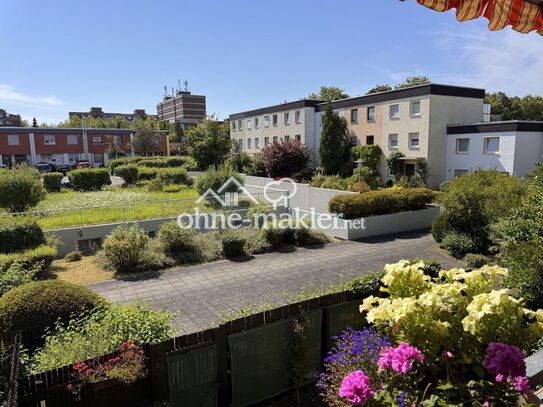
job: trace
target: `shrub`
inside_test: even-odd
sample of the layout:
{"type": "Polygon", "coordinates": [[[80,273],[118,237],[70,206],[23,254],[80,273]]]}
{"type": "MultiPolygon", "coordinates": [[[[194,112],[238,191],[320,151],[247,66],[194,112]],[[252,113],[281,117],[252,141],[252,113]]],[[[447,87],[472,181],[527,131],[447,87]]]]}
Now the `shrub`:
{"type": "Polygon", "coordinates": [[[471,268],[480,268],[484,266],[485,265],[489,264],[489,260],[486,256],[478,254],[470,253],[469,253],[464,256],[463,261],[471,268]]]}
{"type": "Polygon", "coordinates": [[[263,239],[269,243],[271,247],[276,248],[286,245],[291,244],[295,244],[295,240],[294,231],[289,228],[283,228],[273,224],[273,222],[268,222],[264,224],[261,230],[261,235],[263,239]]]}
{"type": "Polygon", "coordinates": [[[48,280],[29,283],[13,289],[0,298],[0,328],[2,332],[21,330],[23,343],[28,349],[33,350],[43,344],[43,336],[47,329],[54,327],[57,322],[66,323],[73,317],[95,308],[107,305],[105,300],[90,289],[60,280],[48,280]]]}
{"type": "Polygon", "coordinates": [[[245,169],[247,175],[255,176],[259,176],[263,177],[267,176],[266,169],[264,163],[263,153],[258,153],[254,154],[252,158],[252,162],[250,167],[245,169]]]}
{"type": "Polygon", "coordinates": [[[313,246],[322,245],[329,242],[329,238],[323,233],[315,230],[303,227],[300,227],[294,230],[294,237],[297,246],[313,246]]]}
{"type": "Polygon", "coordinates": [[[163,192],[170,193],[176,193],[181,191],[182,190],[182,186],[180,185],[168,185],[163,188],[163,192]]]}
{"type": "Polygon", "coordinates": [[[194,245],[194,236],[196,232],[192,229],[182,229],[174,220],[163,224],[159,230],[158,237],[160,243],[165,253],[174,257],[184,251],[192,250],[194,245]]]}
{"type": "Polygon", "coordinates": [[[298,141],[292,140],[288,140],[280,143],[275,142],[262,150],[264,166],[269,177],[290,177],[308,167],[310,163],[310,156],[308,148],[298,141]]]}
{"type": "Polygon", "coordinates": [[[191,177],[188,175],[186,170],[182,168],[167,168],[159,171],[157,177],[158,182],[165,184],[177,184],[192,185],[193,182],[191,177]]]}
{"type": "Polygon", "coordinates": [[[164,310],[155,310],[147,303],[135,302],[127,305],[115,305],[92,312],[73,319],[68,325],[57,324],[46,336],[44,346],[35,352],[31,360],[31,372],[35,374],[74,363],[77,359],[85,360],[100,356],[115,351],[120,343],[132,340],[137,344],[142,344],[167,340],[174,334],[170,324],[174,315],[164,310]]]}
{"type": "Polygon", "coordinates": [[[376,171],[380,159],[383,153],[381,149],[378,145],[364,145],[360,146],[354,146],[350,148],[351,159],[354,161],[358,159],[362,159],[362,165],[373,171],[376,171]]]}
{"type": "Polygon", "coordinates": [[[389,173],[395,177],[395,180],[399,178],[403,172],[404,164],[402,158],[406,156],[402,152],[396,151],[390,153],[386,160],[387,166],[389,170],[389,173]]]}
{"type": "Polygon", "coordinates": [[[468,253],[470,253],[476,250],[476,245],[471,237],[467,235],[453,232],[445,235],[440,244],[440,248],[441,247],[449,252],[453,257],[460,259],[464,257],[468,253]]]}
{"type": "Polygon", "coordinates": [[[370,216],[386,214],[421,209],[433,201],[435,195],[433,191],[425,188],[411,189],[396,188],[384,190],[372,191],[361,194],[338,195],[332,198],[329,202],[329,210],[331,213],[342,214],[343,218],[348,219],[360,218],[370,216]]]}
{"type": "Polygon", "coordinates": [[[221,243],[224,255],[228,258],[233,258],[242,256],[246,254],[246,241],[242,234],[235,230],[226,230],[221,233],[221,243]]]}
{"type": "MultiPolygon", "coordinates": [[[[227,182],[230,177],[232,177],[238,181],[242,186],[244,183],[244,179],[236,172],[232,169],[226,166],[221,166],[217,167],[211,167],[197,178],[195,186],[197,191],[201,195],[209,189],[214,190],[216,194],[223,184],[227,182]]],[[[220,192],[223,194],[229,192],[238,192],[238,186],[232,183],[224,190],[220,192]]]]}
{"type": "Polygon", "coordinates": [[[228,161],[235,171],[240,172],[248,172],[252,165],[253,164],[251,156],[244,152],[240,152],[242,153],[236,154],[228,161]]]}
{"type": "Polygon", "coordinates": [[[446,234],[451,231],[451,227],[449,223],[448,216],[444,214],[441,214],[437,217],[436,217],[432,224],[431,231],[432,235],[436,242],[440,243],[446,234]]]}
{"type": "Polygon", "coordinates": [[[357,192],[364,193],[370,191],[371,187],[370,189],[369,185],[364,182],[360,182],[362,183],[356,183],[352,185],[350,190],[353,192],[357,192]]]}
{"type": "Polygon", "coordinates": [[[64,256],[64,260],[71,262],[81,261],[79,260],[81,260],[83,256],[81,252],[79,250],[75,250],[68,253],[64,256]]]}
{"type": "Polygon", "coordinates": [[[362,294],[360,298],[365,298],[371,296],[381,296],[383,295],[380,289],[384,286],[382,282],[383,272],[372,272],[359,277],[352,280],[347,283],[347,288],[348,290],[358,294],[362,294]]]}
{"type": "Polygon", "coordinates": [[[7,253],[26,250],[27,249],[33,248],[45,243],[45,236],[41,228],[34,217],[23,216],[0,216],[0,253],[7,253]]]}
{"type": "Polygon", "coordinates": [[[36,170],[25,165],[21,165],[12,170],[0,171],[0,207],[5,209],[10,212],[24,212],[37,205],[39,201],[45,198],[46,192],[44,188],[40,173],[36,170]]]}
{"type": "Polygon", "coordinates": [[[145,232],[136,225],[128,226],[118,226],[107,237],[103,244],[103,248],[105,255],[116,271],[125,272],[135,269],[140,263],[148,244],[149,238],[145,232]]]}
{"type": "Polygon", "coordinates": [[[19,263],[12,263],[7,270],[0,272],[0,297],[12,289],[25,284],[32,282],[36,277],[40,270],[38,265],[28,268],[19,263]]]}
{"type": "Polygon", "coordinates": [[[321,172],[317,172],[311,181],[309,186],[320,188],[332,189],[337,190],[350,190],[352,183],[352,179],[345,179],[337,175],[325,175],[321,172]]]}
{"type": "Polygon", "coordinates": [[[351,182],[356,183],[360,179],[361,182],[365,183],[372,189],[377,189],[381,184],[381,178],[378,172],[366,166],[364,166],[359,169],[357,168],[353,169],[353,174],[351,178],[351,182]]]}
{"type": "Polygon", "coordinates": [[[61,182],[64,176],[62,173],[59,173],[56,172],[52,173],[47,173],[43,174],[43,179],[44,185],[47,191],[50,192],[56,192],[60,191],[61,186],[61,182]]]}
{"type": "Polygon", "coordinates": [[[159,168],[138,167],[138,180],[154,180],[157,176],[159,172],[159,168]]]}
{"type": "Polygon", "coordinates": [[[167,167],[167,162],[165,159],[159,158],[153,158],[149,157],[149,158],[141,160],[136,164],[140,167],[163,168],[167,167]]]}
{"type": "Polygon", "coordinates": [[[163,183],[156,181],[151,181],[146,184],[146,188],[147,192],[159,192],[163,191],[164,187],[165,187],[163,183]]]}
{"type": "Polygon", "coordinates": [[[136,182],[139,178],[139,170],[137,166],[133,165],[120,165],[122,166],[117,166],[115,169],[115,175],[119,176],[119,177],[123,178],[127,185],[128,184],[135,184],[136,182]]]}
{"type": "Polygon", "coordinates": [[[32,269],[36,268],[38,273],[43,273],[50,267],[57,254],[56,248],[46,244],[21,252],[5,254],[0,254],[0,272],[8,269],[12,264],[17,263],[28,269],[32,269]]]}
{"type": "Polygon", "coordinates": [[[70,183],[76,190],[81,191],[95,191],[99,190],[104,186],[108,185],[109,179],[109,174],[106,168],[98,168],[94,169],[88,168],[90,169],[80,169],[74,170],[69,172],[69,177],[70,183]]]}
{"type": "Polygon", "coordinates": [[[260,204],[251,207],[247,212],[246,217],[255,227],[260,228],[266,220],[266,215],[272,213],[272,209],[267,206],[268,205],[260,204]]]}

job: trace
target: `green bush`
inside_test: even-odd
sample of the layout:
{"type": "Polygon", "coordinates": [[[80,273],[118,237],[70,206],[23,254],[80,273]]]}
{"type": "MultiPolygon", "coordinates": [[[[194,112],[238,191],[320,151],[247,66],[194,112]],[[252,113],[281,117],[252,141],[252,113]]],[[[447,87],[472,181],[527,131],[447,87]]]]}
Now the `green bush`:
{"type": "Polygon", "coordinates": [[[138,180],[154,180],[157,176],[159,172],[159,169],[157,168],[142,167],[138,167],[138,180]]]}
{"type": "Polygon", "coordinates": [[[138,179],[139,172],[137,166],[128,164],[129,165],[121,165],[116,167],[115,170],[115,175],[116,175],[124,179],[125,183],[130,185],[135,184],[138,179]]]}
{"type": "Polygon", "coordinates": [[[50,192],[56,192],[60,191],[61,186],[61,182],[64,176],[62,173],[52,172],[54,173],[47,173],[43,174],[43,179],[44,185],[47,191],[50,192]]]}
{"type": "Polygon", "coordinates": [[[243,235],[236,230],[226,230],[221,233],[221,242],[224,255],[228,258],[234,258],[246,255],[247,254],[246,247],[246,240],[243,235]]]}
{"type": "Polygon", "coordinates": [[[175,257],[182,252],[193,250],[194,246],[194,236],[196,232],[192,228],[188,229],[182,229],[174,220],[163,224],[159,230],[158,237],[160,243],[165,253],[171,256],[175,257]]]}
{"type": "Polygon", "coordinates": [[[7,332],[18,330],[22,331],[22,339],[24,346],[32,351],[43,344],[43,336],[47,329],[54,327],[57,322],[66,323],[73,317],[95,308],[107,305],[106,301],[90,289],[60,280],[49,280],[28,283],[13,289],[0,298],[0,331],[7,332]]]}
{"type": "Polygon", "coordinates": [[[357,168],[353,169],[353,174],[351,178],[351,183],[357,183],[360,178],[361,183],[362,182],[368,185],[372,189],[377,189],[381,184],[381,178],[379,173],[375,170],[367,166],[364,166],[359,169],[357,168]]]}
{"type": "Polygon", "coordinates": [[[7,253],[21,251],[28,249],[33,248],[45,243],[45,236],[36,219],[28,216],[0,216],[0,253],[7,253]]]}
{"type": "Polygon", "coordinates": [[[361,194],[338,195],[332,198],[329,202],[329,210],[331,213],[342,214],[345,219],[363,218],[369,216],[380,215],[413,210],[421,209],[432,202],[435,196],[433,191],[425,188],[410,189],[396,188],[384,189],[386,190],[371,191],[361,194]]]}
{"type": "Polygon", "coordinates": [[[152,342],[159,342],[171,338],[174,332],[170,325],[174,315],[164,310],[154,310],[149,303],[136,302],[131,304],[121,305],[115,305],[73,319],[67,326],[59,324],[46,336],[44,346],[36,351],[32,357],[30,369],[33,374],[58,368],[74,363],[77,359],[85,360],[100,356],[115,351],[121,343],[132,340],[139,345],[152,342]]]}
{"type": "Polygon", "coordinates": [[[329,242],[329,238],[323,233],[315,230],[303,227],[300,227],[294,230],[294,237],[297,246],[313,246],[322,245],[329,242]]]}
{"type": "Polygon", "coordinates": [[[163,188],[163,192],[170,193],[175,193],[179,192],[184,188],[180,185],[168,185],[163,188]]]}
{"type": "Polygon", "coordinates": [[[69,262],[74,262],[79,261],[81,260],[83,256],[81,252],[79,250],[75,250],[66,254],[63,259],[69,262]]]}
{"type": "Polygon", "coordinates": [[[40,173],[36,170],[25,165],[21,165],[12,170],[8,170],[0,171],[0,207],[5,209],[10,212],[24,212],[37,205],[39,201],[45,198],[46,194],[40,173]]]}
{"type": "Polygon", "coordinates": [[[145,232],[136,225],[129,226],[125,225],[116,228],[109,234],[102,245],[105,255],[114,269],[119,272],[126,272],[136,270],[141,263],[148,244],[149,238],[145,232]]]}
{"type": "Polygon", "coordinates": [[[440,247],[448,251],[453,257],[460,259],[464,257],[468,253],[470,253],[476,250],[476,244],[470,236],[463,234],[453,232],[445,235],[440,244],[440,247]]]}
{"type": "Polygon", "coordinates": [[[163,191],[165,186],[163,183],[156,181],[151,181],[146,184],[146,188],[147,192],[159,192],[163,191]]]}
{"type": "Polygon", "coordinates": [[[157,175],[157,180],[164,184],[177,184],[192,185],[193,182],[191,177],[188,175],[186,170],[182,168],[166,168],[159,171],[157,175]]]}
{"type": "Polygon", "coordinates": [[[338,175],[326,175],[321,172],[317,172],[313,177],[310,183],[310,186],[318,188],[332,189],[337,190],[350,190],[353,183],[352,179],[348,178],[343,178],[338,175]]]}
{"type": "Polygon", "coordinates": [[[36,268],[39,274],[45,272],[51,265],[57,254],[57,249],[49,245],[46,244],[21,252],[5,254],[0,254],[0,272],[7,270],[13,264],[17,263],[28,269],[32,268],[32,269],[36,268]]]}
{"type": "Polygon", "coordinates": [[[268,205],[261,204],[250,207],[247,212],[246,217],[255,227],[260,228],[266,220],[266,215],[272,213],[272,209],[267,206],[268,205]]]}
{"type": "Polygon", "coordinates": [[[71,184],[73,188],[79,191],[95,191],[99,190],[104,186],[108,185],[109,179],[109,174],[106,168],[89,168],[87,169],[80,169],[74,170],[69,172],[68,176],[71,184]]]}
{"type": "Polygon", "coordinates": [[[433,237],[436,242],[441,242],[443,238],[447,233],[451,231],[451,227],[447,215],[441,214],[437,217],[436,217],[432,224],[431,231],[433,237]]]}
{"type": "MultiPolygon", "coordinates": [[[[242,186],[244,183],[244,179],[236,172],[228,166],[221,166],[219,167],[212,167],[198,177],[195,186],[199,194],[202,194],[210,189],[218,193],[218,191],[225,182],[231,177],[237,180],[242,186]]],[[[225,190],[221,191],[221,195],[230,192],[238,192],[239,187],[232,182],[225,190]]]]}
{"type": "Polygon", "coordinates": [[[114,176],[116,167],[124,165],[132,165],[136,164],[139,159],[139,157],[121,157],[123,158],[112,159],[107,162],[107,167],[108,167],[111,174],[112,176],[113,174],[114,176]]]}
{"type": "Polygon", "coordinates": [[[489,260],[486,256],[478,254],[470,253],[469,253],[464,256],[463,261],[471,268],[480,268],[485,265],[489,264],[489,260]]]}
{"type": "Polygon", "coordinates": [[[346,290],[351,291],[358,294],[362,294],[361,298],[366,298],[370,296],[380,297],[384,295],[380,288],[384,287],[382,280],[385,272],[373,272],[361,276],[350,281],[346,284],[346,290]]]}
{"type": "Polygon", "coordinates": [[[19,263],[12,263],[7,270],[0,272],[0,297],[12,289],[31,282],[35,280],[40,270],[40,266],[39,265],[29,268],[19,263]]]}

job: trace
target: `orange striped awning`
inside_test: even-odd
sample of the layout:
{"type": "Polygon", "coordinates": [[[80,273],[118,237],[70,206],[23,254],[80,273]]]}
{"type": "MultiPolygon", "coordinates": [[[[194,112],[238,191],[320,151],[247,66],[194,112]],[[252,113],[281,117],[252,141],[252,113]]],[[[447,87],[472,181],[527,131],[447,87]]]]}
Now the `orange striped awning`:
{"type": "Polygon", "coordinates": [[[543,35],[543,0],[417,0],[418,3],[432,9],[440,12],[444,12],[454,8],[456,9],[456,16],[459,21],[465,21],[474,19],[484,16],[489,20],[489,29],[493,31],[500,30],[508,26],[521,33],[528,33],[533,31],[537,31],[543,35]]]}

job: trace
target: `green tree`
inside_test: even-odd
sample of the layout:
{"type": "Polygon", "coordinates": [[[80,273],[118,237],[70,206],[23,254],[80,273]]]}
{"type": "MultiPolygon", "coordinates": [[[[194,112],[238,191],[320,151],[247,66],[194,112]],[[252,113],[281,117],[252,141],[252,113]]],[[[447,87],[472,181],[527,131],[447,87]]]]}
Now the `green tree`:
{"type": "Polygon", "coordinates": [[[368,91],[366,94],[367,95],[381,92],[390,91],[392,90],[392,87],[390,85],[386,84],[384,85],[377,85],[369,90],[368,91]]]}
{"type": "Polygon", "coordinates": [[[501,115],[503,120],[532,120],[539,121],[543,120],[543,96],[528,95],[522,98],[516,96],[510,97],[503,92],[495,92],[485,94],[485,103],[491,104],[492,108],[492,114],[501,115]]]}
{"type": "Polygon", "coordinates": [[[195,159],[200,170],[204,170],[213,165],[218,165],[222,163],[230,151],[231,147],[231,142],[229,134],[229,127],[228,123],[222,123],[215,120],[211,117],[204,120],[204,124],[189,128],[186,132],[186,141],[189,154],[195,159]]]}
{"type": "Polygon", "coordinates": [[[396,85],[394,89],[399,89],[428,84],[430,83],[430,79],[426,76],[411,76],[406,78],[404,82],[396,85]]]}
{"type": "Polygon", "coordinates": [[[321,133],[321,137],[319,150],[320,164],[323,168],[324,172],[329,175],[338,174],[345,171],[346,167],[350,162],[350,143],[347,134],[347,123],[344,117],[341,117],[333,111],[332,104],[328,103],[324,117],[323,128],[321,133]]]}
{"type": "Polygon", "coordinates": [[[331,101],[349,98],[350,96],[344,93],[344,90],[337,87],[331,86],[320,86],[320,93],[310,93],[307,98],[309,99],[331,101]]]}
{"type": "Polygon", "coordinates": [[[146,156],[150,154],[155,150],[157,145],[156,140],[159,136],[158,131],[158,120],[155,118],[150,116],[145,120],[137,119],[132,122],[132,127],[135,132],[132,143],[133,148],[138,155],[146,156]]]}
{"type": "Polygon", "coordinates": [[[389,171],[395,178],[397,181],[403,173],[403,163],[402,159],[404,156],[404,154],[398,151],[390,153],[386,160],[389,171]]]}

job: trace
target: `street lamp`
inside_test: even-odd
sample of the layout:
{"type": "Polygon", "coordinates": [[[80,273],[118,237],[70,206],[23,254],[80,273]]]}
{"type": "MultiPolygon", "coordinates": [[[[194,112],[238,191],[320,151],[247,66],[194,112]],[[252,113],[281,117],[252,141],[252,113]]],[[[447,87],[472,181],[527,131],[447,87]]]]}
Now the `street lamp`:
{"type": "Polygon", "coordinates": [[[358,188],[358,192],[360,195],[361,191],[361,178],[360,180],[361,174],[361,167],[363,162],[360,158],[354,162],[357,164],[357,172],[358,188]]]}

